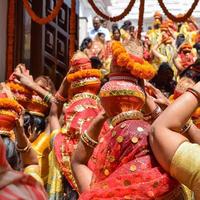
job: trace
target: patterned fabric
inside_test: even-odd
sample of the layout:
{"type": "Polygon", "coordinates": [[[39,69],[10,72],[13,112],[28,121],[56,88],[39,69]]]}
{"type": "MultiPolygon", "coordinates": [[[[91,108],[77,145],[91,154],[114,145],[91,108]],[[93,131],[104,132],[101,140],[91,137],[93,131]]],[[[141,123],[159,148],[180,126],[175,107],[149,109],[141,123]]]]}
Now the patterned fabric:
{"type": "Polygon", "coordinates": [[[46,194],[42,185],[37,182],[33,177],[20,172],[15,171],[10,168],[6,160],[5,155],[5,148],[1,139],[0,137],[0,188],[0,199],[5,200],[15,200],[19,199],[28,200],[46,200],[47,198],[46,194]]]}
{"type": "MultiPolygon", "coordinates": [[[[48,192],[50,200],[57,200],[69,196],[71,197],[67,199],[77,199],[77,192],[73,189],[77,189],[75,181],[72,175],[71,166],[71,156],[79,140],[80,136],[89,126],[93,118],[101,111],[102,107],[100,106],[99,99],[97,96],[90,93],[82,93],[74,96],[70,102],[66,107],[65,114],[65,124],[63,128],[55,133],[56,134],[52,133],[53,136],[51,140],[52,150],[49,157],[49,167],[48,192]]],[[[92,160],[89,163],[89,167],[94,169],[94,164],[92,160]]]]}
{"type": "Polygon", "coordinates": [[[71,167],[71,161],[70,161],[72,153],[76,147],[77,144],[82,133],[83,133],[87,130],[90,125],[92,121],[101,110],[102,109],[99,103],[99,101],[98,96],[87,93],[82,93],[80,94],[74,96],[74,97],[67,107],[65,113],[65,118],[66,124],[56,136],[54,140],[54,149],[57,160],[61,170],[73,188],[77,188],[75,181],[72,174],[71,167]]]}
{"type": "Polygon", "coordinates": [[[154,157],[150,150],[148,143],[148,138],[149,124],[141,120],[128,120],[117,124],[109,133],[105,135],[101,143],[97,146],[98,150],[96,157],[93,182],[89,191],[87,191],[80,196],[80,200],[90,200],[117,199],[115,200],[128,199],[132,200],[157,199],[177,200],[184,199],[182,189],[176,180],[173,179],[165,172],[161,168],[154,158],[154,157]]]}

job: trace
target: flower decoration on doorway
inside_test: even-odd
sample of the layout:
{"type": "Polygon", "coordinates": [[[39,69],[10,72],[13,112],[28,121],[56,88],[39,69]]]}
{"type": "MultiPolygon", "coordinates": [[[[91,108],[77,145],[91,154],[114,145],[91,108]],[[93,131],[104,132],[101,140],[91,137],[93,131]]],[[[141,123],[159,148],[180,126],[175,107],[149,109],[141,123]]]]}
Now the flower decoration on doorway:
{"type": "Polygon", "coordinates": [[[136,0],[130,0],[129,4],[128,5],[121,14],[113,17],[109,16],[105,14],[100,10],[99,9],[96,5],[94,1],[95,0],[88,0],[88,1],[92,7],[95,12],[100,16],[105,19],[113,22],[117,22],[117,21],[121,20],[128,15],[134,5],[134,4],[136,0]]]}
{"type": "Polygon", "coordinates": [[[23,0],[24,6],[26,9],[32,20],[37,23],[42,25],[45,24],[46,24],[53,20],[58,14],[62,5],[64,0],[57,0],[56,6],[54,8],[51,13],[47,16],[43,18],[38,17],[32,9],[30,5],[28,0],[23,0]]]}
{"type": "Polygon", "coordinates": [[[16,2],[15,0],[11,0],[9,1],[8,12],[8,16],[7,33],[7,58],[6,62],[7,66],[6,78],[9,78],[13,71],[14,63],[14,53],[15,35],[15,10],[16,2]]]}
{"type": "Polygon", "coordinates": [[[175,22],[183,22],[187,20],[189,18],[190,18],[194,10],[198,4],[199,0],[194,0],[194,1],[190,9],[183,15],[177,16],[177,17],[170,13],[168,9],[166,7],[163,1],[164,0],[158,0],[158,2],[164,13],[168,18],[175,22]]]}
{"type": "MultiPolygon", "coordinates": [[[[107,20],[114,22],[121,20],[128,15],[131,10],[133,7],[136,0],[130,0],[129,4],[128,5],[121,14],[113,17],[107,15],[102,12],[96,5],[94,1],[95,0],[88,0],[88,1],[93,9],[96,13],[98,15],[107,20]]],[[[190,9],[185,14],[181,16],[177,16],[177,17],[170,13],[168,9],[166,7],[163,1],[164,0],[158,0],[158,2],[163,11],[168,18],[175,22],[183,22],[187,20],[191,16],[199,1],[200,0],[194,0],[194,1],[190,9]]],[[[144,14],[144,10],[145,0],[140,0],[139,14],[138,25],[138,33],[137,35],[139,39],[141,36],[143,21],[144,14]]]]}
{"type": "Polygon", "coordinates": [[[71,59],[75,51],[75,43],[76,27],[76,0],[71,0],[71,8],[70,23],[70,38],[69,51],[69,55],[70,59],[71,59]]]}

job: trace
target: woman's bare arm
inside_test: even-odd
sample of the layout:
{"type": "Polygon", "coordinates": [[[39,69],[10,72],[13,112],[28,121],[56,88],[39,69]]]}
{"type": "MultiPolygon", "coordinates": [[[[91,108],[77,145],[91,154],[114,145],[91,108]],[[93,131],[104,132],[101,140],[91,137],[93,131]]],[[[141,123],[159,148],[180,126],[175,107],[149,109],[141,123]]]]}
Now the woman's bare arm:
{"type": "MultiPolygon", "coordinates": [[[[153,151],[158,161],[162,166],[165,170],[169,171],[171,161],[176,151],[180,144],[187,140],[187,138],[173,130],[181,129],[186,123],[190,118],[192,114],[195,110],[197,107],[199,103],[198,99],[192,94],[189,92],[187,92],[181,96],[162,113],[157,120],[153,123],[152,127],[152,131],[150,135],[150,143],[153,151]]],[[[200,82],[193,87],[193,88],[199,92],[200,92],[200,82]]]]}
{"type": "Polygon", "coordinates": [[[20,151],[21,153],[21,157],[23,165],[24,168],[30,165],[38,165],[38,161],[36,152],[33,150],[29,141],[24,132],[23,123],[23,118],[21,115],[20,120],[17,121],[16,124],[15,134],[17,145],[18,148],[23,149],[27,147],[30,147],[26,149],[28,150],[26,151],[20,151]]]}
{"type": "MultiPolygon", "coordinates": [[[[72,168],[74,175],[75,178],[78,185],[79,191],[81,193],[86,190],[89,189],[91,183],[92,177],[92,172],[87,166],[88,161],[90,158],[92,154],[94,149],[88,146],[81,140],[80,141],[76,149],[72,156],[72,168]]],[[[88,130],[88,136],[92,138],[93,140],[97,141],[103,125],[107,117],[104,112],[99,113],[97,116],[93,121],[91,125],[88,130]]]]}
{"type": "Polygon", "coordinates": [[[163,62],[167,62],[167,60],[166,56],[164,56],[158,52],[158,47],[163,43],[161,42],[157,44],[152,48],[152,52],[154,56],[158,58],[163,62]]]}

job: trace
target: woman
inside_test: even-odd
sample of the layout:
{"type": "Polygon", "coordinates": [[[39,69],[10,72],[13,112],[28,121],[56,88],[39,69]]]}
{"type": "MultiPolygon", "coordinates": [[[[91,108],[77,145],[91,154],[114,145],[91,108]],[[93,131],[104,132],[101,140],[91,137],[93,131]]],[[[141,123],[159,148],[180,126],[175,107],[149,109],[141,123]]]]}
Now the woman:
{"type": "Polygon", "coordinates": [[[119,28],[118,27],[114,27],[112,30],[112,40],[119,41],[121,40],[121,33],[119,28]]]}
{"type": "MultiPolygon", "coordinates": [[[[0,102],[0,128],[6,130],[4,129],[10,130],[15,128],[15,135],[17,144],[15,144],[15,149],[20,153],[20,157],[22,162],[22,166],[24,173],[15,171],[11,168],[6,159],[5,154],[5,148],[3,144],[1,137],[0,140],[0,155],[1,153],[0,162],[0,199],[6,199],[10,200],[15,199],[25,199],[29,200],[36,199],[41,199],[39,200],[47,199],[45,192],[41,184],[42,182],[40,176],[37,158],[35,153],[27,139],[24,132],[23,127],[23,122],[22,109],[20,105],[12,98],[8,98],[6,94],[1,94],[0,102]],[[25,175],[25,173],[29,174],[31,175],[25,175]],[[37,170],[37,174],[36,172],[35,168],[37,170]]],[[[11,146],[7,146],[8,149],[11,146]]]]}
{"type": "Polygon", "coordinates": [[[166,23],[161,25],[161,40],[152,48],[152,52],[154,56],[154,59],[152,63],[157,67],[163,62],[168,62],[172,68],[174,72],[175,77],[177,73],[176,67],[175,69],[173,61],[173,56],[175,52],[175,48],[176,49],[173,43],[173,39],[170,33],[169,32],[168,27],[168,23],[167,25],[166,23]]]}
{"type": "Polygon", "coordinates": [[[80,51],[84,52],[89,58],[93,56],[93,54],[91,50],[93,43],[91,38],[88,37],[86,38],[82,41],[80,48],[80,51]]]}
{"type": "MultiPolygon", "coordinates": [[[[199,66],[199,62],[198,60],[193,64],[191,65],[180,74],[180,79],[178,82],[176,87],[174,91],[174,94],[169,97],[170,101],[172,102],[175,100],[185,92],[188,88],[194,86],[196,82],[197,83],[200,78],[199,66]]],[[[192,115],[192,119],[194,124],[198,127],[200,127],[200,108],[197,108],[193,114],[192,115]]]]}
{"type": "Polygon", "coordinates": [[[199,156],[200,150],[200,141],[199,132],[197,129],[193,129],[191,122],[188,122],[192,114],[199,105],[200,95],[200,83],[198,78],[198,82],[195,85],[191,87],[180,97],[162,113],[162,115],[156,120],[152,126],[152,131],[150,135],[150,143],[155,156],[158,161],[165,170],[170,173],[172,177],[176,178],[179,182],[183,183],[195,193],[195,199],[200,199],[200,181],[200,172],[199,168],[200,162],[199,156]],[[185,132],[189,130],[190,133],[185,135],[180,134],[180,132],[185,132]],[[189,138],[191,142],[187,139],[189,138]]]}
{"type": "MultiPolygon", "coordinates": [[[[181,188],[178,183],[164,172],[156,162],[150,151],[147,140],[148,136],[149,124],[143,120],[140,111],[145,103],[145,96],[137,78],[150,78],[155,74],[155,70],[151,65],[135,56],[127,54],[125,49],[118,43],[113,45],[113,50],[114,58],[112,68],[112,74],[108,83],[104,85],[100,92],[101,101],[106,113],[102,113],[93,121],[92,125],[88,131],[84,133],[73,156],[72,168],[81,194],[80,199],[144,199],[182,199],[181,188]],[[106,115],[111,118],[113,129],[104,136],[99,135],[102,125],[106,118],[106,115]],[[97,143],[99,137],[99,144],[95,150],[96,159],[95,160],[96,166],[92,171],[85,165],[89,159],[97,143]],[[139,69],[143,69],[139,74],[136,65],[140,63],[139,69]],[[123,62],[126,57],[126,64],[123,62]],[[140,64],[145,62],[145,64],[140,64]]],[[[144,115],[155,119],[159,113],[159,108],[155,105],[151,107],[150,114],[144,115]]]]}
{"type": "MultiPolygon", "coordinates": [[[[80,52],[76,52],[71,61],[71,66],[69,72],[66,77],[67,82],[70,83],[70,88],[71,98],[64,108],[64,122],[60,124],[57,117],[55,116],[51,123],[53,133],[55,133],[52,140],[51,139],[52,150],[50,158],[50,163],[49,186],[48,190],[50,199],[62,198],[71,199],[78,199],[77,186],[73,176],[71,169],[71,156],[73,152],[76,147],[81,135],[87,130],[92,120],[102,109],[99,103],[99,99],[97,95],[101,84],[100,78],[101,74],[100,70],[96,69],[92,69],[91,62],[86,55],[80,52]]],[[[95,166],[91,160],[90,167],[95,166]]],[[[63,92],[59,95],[62,96],[63,92]]]]}
{"type": "Polygon", "coordinates": [[[183,43],[178,49],[178,54],[175,54],[174,59],[174,63],[179,73],[189,66],[189,65],[193,64],[196,58],[196,57],[192,51],[192,46],[188,43],[183,43]]]}

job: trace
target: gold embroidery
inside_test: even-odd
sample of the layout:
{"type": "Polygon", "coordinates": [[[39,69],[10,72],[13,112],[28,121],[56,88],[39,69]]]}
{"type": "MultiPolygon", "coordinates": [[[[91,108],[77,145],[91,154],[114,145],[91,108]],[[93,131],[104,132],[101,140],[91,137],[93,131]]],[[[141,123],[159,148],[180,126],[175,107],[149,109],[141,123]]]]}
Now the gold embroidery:
{"type": "Polygon", "coordinates": [[[124,139],[122,136],[118,136],[116,140],[117,140],[118,143],[122,143],[124,139]]]}

